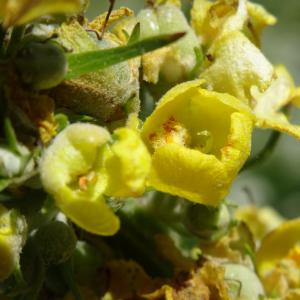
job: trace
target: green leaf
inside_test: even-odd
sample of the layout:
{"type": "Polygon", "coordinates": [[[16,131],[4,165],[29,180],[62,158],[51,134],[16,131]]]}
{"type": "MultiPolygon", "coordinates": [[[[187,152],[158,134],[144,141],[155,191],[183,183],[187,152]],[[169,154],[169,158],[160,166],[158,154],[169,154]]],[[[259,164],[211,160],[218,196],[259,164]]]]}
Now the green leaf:
{"type": "Polygon", "coordinates": [[[132,58],[142,55],[146,53],[165,46],[179,39],[186,34],[181,32],[175,34],[161,35],[154,37],[149,38],[129,44],[128,45],[115,48],[97,50],[95,51],[91,51],[74,54],[67,54],[68,66],[68,71],[66,75],[65,79],[70,79],[75,78],[87,73],[96,71],[132,58]]]}
{"type": "Polygon", "coordinates": [[[6,117],[4,120],[4,130],[7,144],[8,144],[10,150],[15,153],[18,154],[19,154],[18,148],[18,144],[16,135],[12,125],[10,119],[6,117]]]}
{"type": "Polygon", "coordinates": [[[194,50],[196,59],[196,63],[194,67],[191,71],[189,75],[189,79],[192,80],[196,78],[200,71],[200,69],[204,60],[204,56],[201,48],[199,47],[195,47],[194,50]]]}
{"type": "Polygon", "coordinates": [[[140,37],[140,23],[137,23],[134,28],[130,36],[128,41],[128,45],[131,44],[132,44],[138,41],[140,37]]]}

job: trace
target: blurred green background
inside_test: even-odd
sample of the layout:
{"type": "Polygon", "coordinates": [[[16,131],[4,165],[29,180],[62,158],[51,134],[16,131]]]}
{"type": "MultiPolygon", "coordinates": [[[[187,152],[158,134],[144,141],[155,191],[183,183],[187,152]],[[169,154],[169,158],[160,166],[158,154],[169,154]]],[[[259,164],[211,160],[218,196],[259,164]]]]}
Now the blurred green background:
{"type": "MultiPolygon", "coordinates": [[[[271,205],[277,208],[284,216],[290,218],[300,216],[300,143],[294,139],[285,135],[282,135],[277,146],[269,159],[262,164],[251,169],[245,171],[240,174],[232,188],[229,199],[235,202],[242,203],[248,203],[254,200],[259,205],[271,205]],[[245,187],[250,193],[245,192],[245,187]]],[[[300,84],[300,0],[261,0],[256,2],[263,4],[266,8],[278,18],[278,24],[265,30],[263,38],[263,51],[272,63],[277,64],[285,64],[294,77],[296,84],[300,84]]],[[[107,10],[109,4],[109,0],[91,0],[91,4],[89,10],[89,17],[92,18],[107,10]]],[[[268,130],[256,130],[253,139],[253,155],[262,148],[270,133],[268,130]]],[[[145,0],[116,0],[116,7],[121,6],[127,6],[137,11],[144,7],[145,0]]],[[[300,114],[294,109],[292,112],[292,121],[300,123],[300,114]]]]}

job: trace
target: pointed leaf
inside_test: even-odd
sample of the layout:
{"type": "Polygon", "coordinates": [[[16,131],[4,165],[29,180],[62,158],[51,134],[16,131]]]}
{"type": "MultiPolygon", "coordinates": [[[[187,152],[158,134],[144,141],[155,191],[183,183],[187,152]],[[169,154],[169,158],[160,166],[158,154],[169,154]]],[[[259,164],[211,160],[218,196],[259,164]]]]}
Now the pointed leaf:
{"type": "Polygon", "coordinates": [[[69,67],[68,71],[66,75],[66,79],[70,79],[78,77],[82,75],[90,72],[94,72],[98,70],[121,62],[146,53],[165,46],[177,40],[185,35],[185,33],[180,33],[164,35],[153,37],[124,46],[120,47],[101,50],[85,52],[75,54],[71,54],[67,55],[69,67]]]}

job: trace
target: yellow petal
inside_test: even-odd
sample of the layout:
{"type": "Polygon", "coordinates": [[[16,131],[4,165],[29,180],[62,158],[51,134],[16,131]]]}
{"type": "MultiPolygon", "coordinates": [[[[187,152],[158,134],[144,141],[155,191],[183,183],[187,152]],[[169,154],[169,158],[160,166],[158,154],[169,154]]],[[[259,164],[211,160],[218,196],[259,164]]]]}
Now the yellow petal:
{"type": "Polygon", "coordinates": [[[262,241],[260,247],[257,252],[256,257],[257,267],[260,274],[264,273],[278,261],[286,256],[293,247],[299,242],[300,232],[300,219],[296,219],[285,222],[274,230],[269,233],[265,237],[262,241]]]}
{"type": "Polygon", "coordinates": [[[300,106],[300,87],[296,87],[298,88],[295,88],[292,96],[292,103],[299,108],[300,106]]]}
{"type": "Polygon", "coordinates": [[[161,191],[186,198],[190,200],[208,205],[218,205],[228,192],[231,182],[249,155],[252,127],[251,114],[248,107],[235,98],[229,95],[208,91],[201,88],[202,80],[197,80],[179,85],[170,90],[161,100],[156,109],[146,121],[142,130],[143,139],[152,153],[152,167],[149,180],[149,184],[161,191]]]}
{"type": "Polygon", "coordinates": [[[271,207],[265,207],[259,208],[253,204],[248,206],[240,207],[235,211],[235,217],[239,220],[245,222],[250,229],[254,236],[257,240],[261,240],[265,235],[278,226],[283,222],[283,218],[271,207]]]}
{"type": "Polygon", "coordinates": [[[208,205],[218,205],[228,192],[229,184],[229,180],[224,166],[215,156],[204,154],[196,150],[186,148],[182,146],[174,144],[170,144],[159,148],[154,152],[152,163],[152,169],[150,175],[149,184],[158,190],[185,198],[190,200],[208,205]]]}
{"type": "Polygon", "coordinates": [[[251,93],[252,86],[256,86],[258,90],[263,92],[269,87],[274,75],[274,71],[273,67],[259,49],[243,34],[239,32],[234,32],[222,36],[216,40],[208,51],[208,56],[207,65],[204,71],[200,76],[207,82],[207,87],[215,91],[228,93],[249,104],[252,98],[251,93]]]}
{"type": "Polygon", "coordinates": [[[300,140],[300,126],[298,125],[294,125],[289,122],[286,116],[282,113],[276,113],[268,115],[264,117],[257,117],[256,123],[256,127],[276,130],[290,135],[295,138],[300,140]]]}
{"type": "Polygon", "coordinates": [[[81,7],[80,0],[66,0],[62,1],[58,0],[7,0],[4,12],[4,24],[6,27],[23,24],[31,21],[39,17],[46,15],[60,13],[71,13],[78,12],[81,7]]]}
{"type": "Polygon", "coordinates": [[[113,138],[115,141],[110,147],[107,154],[104,165],[108,178],[108,182],[105,194],[116,197],[122,197],[139,196],[144,193],[146,183],[146,179],[150,170],[151,163],[151,159],[147,149],[139,135],[136,131],[128,128],[120,128],[114,131],[113,138]]]}
{"type": "Polygon", "coordinates": [[[228,175],[232,178],[235,177],[242,166],[249,156],[251,147],[251,138],[253,126],[253,122],[251,118],[247,115],[236,112],[231,115],[231,123],[230,132],[228,136],[227,145],[221,149],[222,155],[221,160],[226,167],[228,175]]]}
{"type": "Polygon", "coordinates": [[[273,80],[272,83],[265,92],[262,93],[257,90],[257,88],[252,88],[251,92],[253,99],[253,110],[256,116],[264,116],[276,112],[290,102],[291,98],[294,94],[295,87],[293,79],[287,70],[283,65],[279,65],[275,67],[275,71],[276,79],[273,80]]]}
{"type": "Polygon", "coordinates": [[[274,25],[277,21],[277,19],[265,9],[262,5],[248,1],[247,4],[248,16],[249,14],[248,28],[250,35],[251,40],[257,45],[260,46],[260,42],[262,30],[267,26],[269,26],[274,25]]]}
{"type": "MultiPolygon", "coordinates": [[[[62,198],[57,200],[57,205],[66,215],[69,218],[76,224],[87,231],[98,235],[109,236],[113,235],[119,230],[120,226],[120,221],[119,219],[108,206],[103,198],[98,198],[97,201],[87,201],[86,199],[80,200],[66,201],[62,198]]],[[[65,193],[61,193],[62,196],[67,196],[69,191],[65,193]]]]}
{"type": "Polygon", "coordinates": [[[297,100],[298,95],[298,91],[295,87],[294,82],[291,76],[288,72],[285,67],[280,65],[276,67],[276,74],[277,78],[273,81],[269,88],[263,93],[257,91],[256,89],[252,88],[252,94],[254,101],[254,108],[253,110],[257,118],[256,122],[256,126],[262,128],[270,128],[281,132],[286,133],[300,140],[300,126],[291,124],[288,119],[283,113],[279,112],[280,109],[289,103],[297,100]]]}

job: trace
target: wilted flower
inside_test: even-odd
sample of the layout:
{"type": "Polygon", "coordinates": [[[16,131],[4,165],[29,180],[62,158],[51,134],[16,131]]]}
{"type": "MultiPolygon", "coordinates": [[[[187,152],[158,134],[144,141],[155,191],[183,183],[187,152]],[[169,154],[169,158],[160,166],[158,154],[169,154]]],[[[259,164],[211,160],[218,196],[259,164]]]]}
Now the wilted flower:
{"type": "Polygon", "coordinates": [[[215,1],[203,0],[194,0],[191,13],[192,19],[192,25],[204,46],[209,47],[218,36],[231,31],[240,31],[247,35],[248,38],[254,43],[259,46],[260,42],[260,36],[263,28],[269,25],[274,25],[276,22],[276,18],[265,10],[261,5],[245,0],[228,0],[230,1],[222,0],[215,1]]]}
{"type": "Polygon", "coordinates": [[[259,91],[264,92],[270,85],[274,77],[274,68],[259,49],[242,33],[238,31],[234,31],[223,35],[216,39],[212,45],[208,50],[207,55],[207,59],[204,70],[199,77],[205,79],[208,88],[215,91],[227,93],[236,97],[240,100],[246,103],[251,104],[252,99],[251,90],[255,85],[259,91]]]}
{"type": "Polygon", "coordinates": [[[145,122],[142,131],[143,138],[152,154],[152,167],[149,180],[149,184],[158,190],[183,197],[195,202],[216,206],[225,197],[233,180],[249,155],[251,142],[252,124],[251,114],[248,108],[235,98],[229,95],[210,91],[201,88],[202,81],[193,81],[181,84],[170,90],[160,101],[155,110],[145,122]]]}

